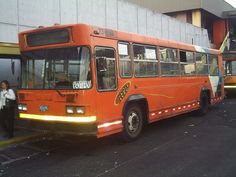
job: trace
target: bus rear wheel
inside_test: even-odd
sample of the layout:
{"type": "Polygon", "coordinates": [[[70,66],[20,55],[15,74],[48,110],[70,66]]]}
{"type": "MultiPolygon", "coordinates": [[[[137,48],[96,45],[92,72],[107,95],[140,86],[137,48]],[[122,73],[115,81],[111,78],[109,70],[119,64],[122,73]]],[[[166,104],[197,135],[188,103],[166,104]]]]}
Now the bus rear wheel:
{"type": "Polygon", "coordinates": [[[139,105],[137,104],[131,104],[133,105],[129,105],[124,114],[123,127],[123,137],[125,141],[129,142],[134,140],[138,138],[141,133],[143,126],[143,114],[141,110],[139,105]]]}
{"type": "Polygon", "coordinates": [[[199,115],[203,115],[207,114],[209,107],[209,103],[208,99],[209,99],[207,94],[208,93],[204,92],[201,94],[200,101],[200,109],[198,111],[199,115]]]}

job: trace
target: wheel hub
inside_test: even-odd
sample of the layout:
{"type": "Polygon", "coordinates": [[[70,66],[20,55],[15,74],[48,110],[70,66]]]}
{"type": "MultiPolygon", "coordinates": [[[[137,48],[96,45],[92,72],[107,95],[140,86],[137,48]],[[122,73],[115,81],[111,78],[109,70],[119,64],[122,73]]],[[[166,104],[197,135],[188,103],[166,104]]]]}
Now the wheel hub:
{"type": "Polygon", "coordinates": [[[128,127],[131,133],[132,132],[136,132],[139,126],[139,118],[137,114],[138,113],[133,112],[129,115],[128,120],[128,127]]]}

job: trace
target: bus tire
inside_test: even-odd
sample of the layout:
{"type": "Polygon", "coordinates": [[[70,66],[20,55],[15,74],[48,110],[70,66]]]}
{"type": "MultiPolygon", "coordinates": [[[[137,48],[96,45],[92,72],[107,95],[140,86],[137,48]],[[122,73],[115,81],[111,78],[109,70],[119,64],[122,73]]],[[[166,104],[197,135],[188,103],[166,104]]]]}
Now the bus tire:
{"type": "Polygon", "coordinates": [[[198,111],[198,113],[200,116],[204,116],[203,115],[207,114],[207,113],[209,109],[209,101],[208,94],[206,92],[202,92],[200,99],[200,107],[198,111]]]}
{"type": "Polygon", "coordinates": [[[123,139],[127,142],[133,141],[133,140],[137,139],[140,135],[143,128],[143,114],[139,105],[140,104],[132,104],[128,106],[124,113],[123,125],[123,129],[122,133],[123,135],[123,139]]]}

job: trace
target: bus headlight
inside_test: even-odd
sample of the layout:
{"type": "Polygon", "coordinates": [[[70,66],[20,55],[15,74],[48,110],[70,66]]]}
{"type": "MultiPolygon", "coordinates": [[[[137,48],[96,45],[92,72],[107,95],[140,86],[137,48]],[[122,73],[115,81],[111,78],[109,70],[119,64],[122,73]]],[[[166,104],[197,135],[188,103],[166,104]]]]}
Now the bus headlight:
{"type": "Polygon", "coordinates": [[[81,107],[76,107],[76,113],[79,114],[84,114],[85,112],[85,108],[80,106],[81,107]]]}
{"type": "Polygon", "coordinates": [[[67,106],[66,108],[66,112],[69,114],[73,114],[74,112],[74,107],[72,106],[67,106]]]}
{"type": "Polygon", "coordinates": [[[85,112],[85,107],[81,106],[66,106],[66,113],[69,114],[84,114],[85,112]]]}
{"type": "Polygon", "coordinates": [[[25,104],[18,104],[18,110],[21,111],[27,111],[27,105],[25,104]]]}

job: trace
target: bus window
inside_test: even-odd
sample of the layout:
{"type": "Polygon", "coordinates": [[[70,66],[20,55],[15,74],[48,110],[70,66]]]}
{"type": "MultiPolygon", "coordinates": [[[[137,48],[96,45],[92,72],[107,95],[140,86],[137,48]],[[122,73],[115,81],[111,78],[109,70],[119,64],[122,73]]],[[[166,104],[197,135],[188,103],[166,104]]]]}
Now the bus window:
{"type": "Polygon", "coordinates": [[[95,50],[96,62],[97,78],[97,82],[98,90],[114,90],[117,88],[116,79],[116,72],[115,57],[115,53],[114,49],[103,47],[96,47],[95,50]]]}
{"type": "Polygon", "coordinates": [[[196,71],[195,66],[194,60],[194,56],[193,52],[184,51],[180,51],[180,57],[181,71],[181,75],[194,75],[196,71]]]}
{"type": "Polygon", "coordinates": [[[147,77],[151,76],[151,77],[159,75],[158,74],[158,62],[156,54],[156,48],[152,46],[139,45],[135,45],[133,46],[134,54],[134,60],[135,76],[138,77],[147,77]]]}
{"type": "Polygon", "coordinates": [[[228,75],[236,75],[236,61],[225,61],[225,74],[228,75]]]}
{"type": "Polygon", "coordinates": [[[208,68],[207,55],[202,53],[196,53],[196,70],[197,74],[202,75],[208,75],[208,68]]]}
{"type": "Polygon", "coordinates": [[[161,70],[161,74],[164,75],[179,75],[179,66],[177,58],[177,50],[175,49],[160,47],[160,54],[161,70]]]}
{"type": "Polygon", "coordinates": [[[208,55],[209,67],[209,74],[212,76],[217,76],[219,73],[218,60],[217,55],[208,55]]]}
{"type": "Polygon", "coordinates": [[[131,58],[129,54],[129,44],[127,43],[119,43],[118,45],[119,61],[120,76],[123,77],[131,77],[132,73],[131,70],[132,72],[131,65],[131,58]]]}
{"type": "Polygon", "coordinates": [[[232,61],[231,64],[231,70],[232,72],[231,71],[232,75],[236,75],[236,61],[232,61]]]}

